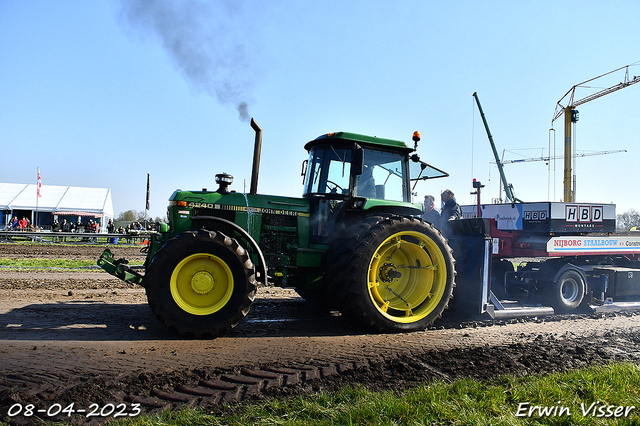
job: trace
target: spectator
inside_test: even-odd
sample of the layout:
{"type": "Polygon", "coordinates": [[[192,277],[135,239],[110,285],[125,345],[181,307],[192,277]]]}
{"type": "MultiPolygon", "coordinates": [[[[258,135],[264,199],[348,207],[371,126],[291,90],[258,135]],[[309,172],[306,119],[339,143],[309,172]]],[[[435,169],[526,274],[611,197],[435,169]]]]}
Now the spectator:
{"type": "Polygon", "coordinates": [[[424,212],[422,216],[423,219],[437,227],[439,227],[441,221],[440,214],[435,208],[434,204],[435,198],[431,195],[426,195],[424,199],[424,212]]]}
{"type": "Polygon", "coordinates": [[[454,194],[451,190],[447,189],[441,194],[441,198],[443,205],[441,213],[441,223],[444,225],[447,221],[451,220],[460,219],[462,215],[461,209],[456,200],[454,194]]]}
{"type": "MultiPolygon", "coordinates": [[[[66,219],[63,219],[62,227],[62,231],[65,233],[67,233],[71,232],[71,225],[73,224],[68,223],[66,219]]],[[[65,241],[66,241],[66,237],[63,237],[62,240],[65,241]]]]}
{"type": "MultiPolygon", "coordinates": [[[[84,232],[87,233],[92,233],[92,226],[93,222],[91,219],[84,223],[84,232]]],[[[83,238],[83,241],[87,242],[91,240],[88,238],[83,238]]]]}
{"type": "MultiPolygon", "coordinates": [[[[109,219],[107,226],[107,231],[109,234],[113,234],[115,230],[115,227],[111,219],[109,219]]],[[[108,241],[110,242],[108,243],[113,243],[117,241],[117,239],[116,238],[112,238],[110,237],[108,241]]]]}
{"type": "MultiPolygon", "coordinates": [[[[97,221],[93,221],[92,219],[92,232],[97,234],[98,233],[100,232],[100,225],[97,221]]],[[[93,240],[94,243],[97,243],[98,241],[97,237],[94,237],[93,240]]]]}
{"type": "Polygon", "coordinates": [[[462,217],[461,209],[456,200],[452,191],[447,188],[441,195],[443,206],[441,213],[441,225],[440,229],[445,237],[450,240],[449,244],[453,247],[453,234],[450,227],[449,221],[459,219],[462,217]]]}
{"type": "MultiPolygon", "coordinates": [[[[60,224],[57,219],[54,219],[54,221],[52,225],[52,232],[57,233],[55,232],[60,232],[60,224]]],[[[53,239],[54,242],[58,242],[60,237],[54,236],[53,239]]]]}

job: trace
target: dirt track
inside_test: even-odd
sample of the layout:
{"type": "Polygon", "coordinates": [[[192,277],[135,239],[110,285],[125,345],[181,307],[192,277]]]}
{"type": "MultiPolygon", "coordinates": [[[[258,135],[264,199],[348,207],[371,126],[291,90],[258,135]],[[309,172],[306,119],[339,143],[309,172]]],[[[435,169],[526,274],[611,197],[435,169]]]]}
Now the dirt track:
{"type": "MultiPolygon", "coordinates": [[[[226,337],[203,341],[179,339],[160,324],[147,306],[143,289],[130,286],[99,271],[9,271],[0,269],[0,420],[17,404],[33,403],[43,419],[55,411],[56,405],[88,408],[94,402],[100,410],[117,403],[130,414],[137,403],[144,413],[187,405],[217,408],[221,402],[241,402],[269,395],[288,395],[330,388],[346,383],[360,383],[376,388],[405,389],[420,380],[450,380],[466,376],[487,379],[503,373],[528,374],[563,370],[615,360],[640,359],[640,317],[634,314],[578,315],[535,320],[456,323],[445,320],[426,332],[390,335],[375,335],[337,315],[313,309],[291,289],[262,288],[248,318],[226,337]]],[[[4,244],[0,244],[0,257],[53,257],[96,258],[103,248],[4,244]]],[[[137,248],[116,248],[115,257],[140,256],[137,248]]],[[[75,418],[78,423],[105,420],[82,413],[75,418]]],[[[31,420],[35,417],[14,416],[13,421],[31,420]]]]}

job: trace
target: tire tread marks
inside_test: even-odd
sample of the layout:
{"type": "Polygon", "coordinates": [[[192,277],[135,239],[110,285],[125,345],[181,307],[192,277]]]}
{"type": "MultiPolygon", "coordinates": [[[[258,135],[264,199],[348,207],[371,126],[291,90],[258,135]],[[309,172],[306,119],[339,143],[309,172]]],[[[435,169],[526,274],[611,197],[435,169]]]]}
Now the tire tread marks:
{"type": "Polygon", "coordinates": [[[246,400],[261,398],[271,394],[286,393],[285,388],[296,386],[303,386],[312,382],[346,374],[356,369],[367,368],[369,364],[365,359],[357,362],[343,362],[325,365],[298,365],[294,367],[264,367],[260,369],[241,369],[237,371],[219,374],[215,379],[204,379],[193,385],[178,384],[171,389],[160,389],[152,388],[149,392],[142,395],[129,395],[123,400],[141,404],[143,411],[148,413],[160,409],[176,409],[185,405],[190,407],[215,405],[225,403],[242,402],[246,400]]]}
{"type": "MultiPolygon", "coordinates": [[[[346,374],[357,369],[368,368],[369,362],[365,360],[351,361],[343,361],[333,364],[308,365],[300,364],[284,367],[275,365],[256,368],[242,368],[225,372],[218,372],[214,375],[205,374],[208,378],[194,381],[193,377],[186,383],[178,383],[174,385],[158,387],[152,385],[144,389],[127,389],[127,377],[115,378],[102,384],[107,388],[113,389],[108,394],[109,403],[116,405],[122,403],[137,403],[143,413],[154,415],[167,410],[185,407],[201,407],[259,399],[272,394],[287,394],[286,388],[306,386],[316,381],[346,374]]],[[[73,394],[88,383],[76,381],[62,390],[54,384],[39,389],[37,393],[33,393],[33,385],[41,381],[29,373],[25,375],[12,375],[0,388],[29,389],[30,396],[37,399],[65,401],[65,394],[73,394]]],[[[43,420],[70,420],[66,417],[58,419],[47,417],[43,420]]],[[[109,418],[95,419],[102,423],[109,418]]]]}

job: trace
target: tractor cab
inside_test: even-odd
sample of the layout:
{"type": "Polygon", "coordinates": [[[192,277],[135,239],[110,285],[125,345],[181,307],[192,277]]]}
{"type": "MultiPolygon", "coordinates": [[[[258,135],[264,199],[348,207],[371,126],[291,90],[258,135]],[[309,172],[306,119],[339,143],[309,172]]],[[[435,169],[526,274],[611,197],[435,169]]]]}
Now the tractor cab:
{"type": "Polygon", "coordinates": [[[383,208],[386,213],[394,210],[398,213],[419,215],[422,211],[421,205],[412,205],[412,190],[418,180],[448,176],[448,174],[421,161],[415,151],[403,142],[399,141],[343,132],[325,134],[306,144],[305,148],[309,153],[309,157],[303,164],[304,187],[303,196],[311,200],[311,234],[319,243],[330,235],[334,224],[348,222],[350,218],[362,217],[368,211],[374,214],[376,209],[383,208]]]}

